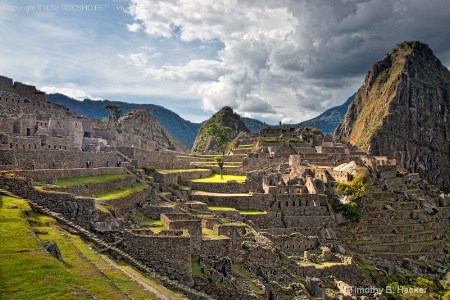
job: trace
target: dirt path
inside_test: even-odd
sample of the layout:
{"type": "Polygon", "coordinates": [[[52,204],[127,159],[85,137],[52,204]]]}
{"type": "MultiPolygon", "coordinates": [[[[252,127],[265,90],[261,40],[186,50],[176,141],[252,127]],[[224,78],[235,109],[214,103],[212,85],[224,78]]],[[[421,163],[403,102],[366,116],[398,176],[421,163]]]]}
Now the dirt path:
{"type": "Polygon", "coordinates": [[[162,294],[154,288],[141,280],[129,272],[125,270],[118,265],[113,261],[107,257],[103,255],[99,256],[104,260],[111,266],[121,271],[131,279],[138,283],[139,284],[145,289],[150,292],[153,293],[157,300],[172,300],[177,298],[170,298],[162,294]]]}

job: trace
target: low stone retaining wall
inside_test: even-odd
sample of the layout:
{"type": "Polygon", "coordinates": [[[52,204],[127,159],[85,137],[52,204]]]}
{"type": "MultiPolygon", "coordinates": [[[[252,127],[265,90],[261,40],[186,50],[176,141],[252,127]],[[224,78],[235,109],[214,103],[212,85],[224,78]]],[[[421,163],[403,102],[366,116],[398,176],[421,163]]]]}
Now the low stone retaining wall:
{"type": "Polygon", "coordinates": [[[61,214],[69,220],[85,228],[90,229],[90,222],[96,220],[97,214],[95,207],[95,200],[92,198],[87,198],[75,197],[71,194],[36,190],[32,185],[30,179],[8,178],[4,176],[0,176],[0,187],[1,187],[23,198],[31,200],[44,207],[61,214]]]}
{"type": "Polygon", "coordinates": [[[166,173],[168,174],[162,173],[155,173],[154,178],[155,182],[167,184],[176,184],[181,180],[190,180],[200,178],[205,178],[210,176],[212,172],[211,170],[199,170],[191,169],[194,171],[190,172],[184,172],[166,173]]]}
{"type": "Polygon", "coordinates": [[[231,248],[231,241],[228,237],[223,239],[213,239],[209,240],[207,239],[203,239],[201,243],[201,254],[204,255],[211,255],[220,256],[224,257],[229,255],[231,248]]]}
{"type": "Polygon", "coordinates": [[[58,187],[44,188],[47,190],[70,193],[75,195],[82,196],[90,196],[94,194],[113,190],[125,186],[129,186],[136,182],[135,178],[131,176],[124,178],[113,181],[86,185],[79,185],[67,187],[58,187]]]}
{"type": "Polygon", "coordinates": [[[190,182],[190,187],[191,185],[192,190],[198,190],[217,193],[248,193],[247,189],[245,188],[245,184],[241,183],[232,182],[222,183],[214,183],[194,182],[190,182]]]}
{"type": "Polygon", "coordinates": [[[183,284],[192,285],[193,283],[191,263],[190,236],[162,235],[155,235],[150,231],[136,231],[130,232],[126,231],[124,235],[122,244],[125,251],[135,258],[143,262],[147,265],[154,269],[159,273],[181,281],[183,284]]]}
{"type": "Polygon", "coordinates": [[[212,206],[218,206],[231,207],[240,210],[250,210],[254,209],[258,210],[259,209],[264,210],[264,204],[259,201],[255,200],[252,196],[220,196],[198,195],[192,195],[193,200],[197,200],[205,203],[212,206]]]}
{"type": "Polygon", "coordinates": [[[104,201],[108,204],[113,205],[113,213],[115,217],[119,217],[130,212],[135,209],[141,208],[145,203],[151,196],[152,190],[151,188],[145,188],[143,191],[137,192],[125,197],[104,201]]]}
{"type": "Polygon", "coordinates": [[[109,174],[124,174],[127,172],[121,167],[101,167],[99,168],[84,168],[62,169],[48,169],[26,170],[20,170],[4,171],[13,173],[21,177],[31,178],[35,180],[44,180],[50,178],[58,178],[81,177],[94,176],[98,175],[109,174]]]}
{"type": "Polygon", "coordinates": [[[107,160],[109,162],[109,166],[114,166],[117,160],[117,154],[115,152],[106,152],[98,153],[86,152],[75,150],[69,150],[65,151],[59,150],[0,150],[0,165],[4,166],[8,165],[13,167],[13,169],[26,170],[31,170],[33,159],[35,162],[35,169],[51,169],[53,166],[53,160],[55,161],[56,169],[66,169],[85,168],[86,166],[85,162],[88,160],[93,162],[93,167],[106,167],[107,160]]]}

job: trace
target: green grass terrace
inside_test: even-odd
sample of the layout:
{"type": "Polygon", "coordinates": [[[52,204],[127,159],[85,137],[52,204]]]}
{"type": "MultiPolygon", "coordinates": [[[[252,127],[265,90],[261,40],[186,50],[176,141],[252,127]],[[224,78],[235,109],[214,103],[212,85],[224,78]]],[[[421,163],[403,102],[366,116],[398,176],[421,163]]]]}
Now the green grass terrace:
{"type": "Polygon", "coordinates": [[[222,179],[220,174],[212,174],[211,176],[203,178],[196,179],[192,180],[192,182],[196,182],[213,183],[225,183],[229,180],[235,180],[239,183],[244,183],[246,178],[246,176],[236,175],[223,175],[223,179],[222,179]]]}
{"type": "Polygon", "coordinates": [[[192,173],[204,171],[210,171],[210,169],[203,168],[205,169],[198,168],[195,168],[191,169],[157,169],[156,172],[161,174],[165,174],[182,173],[192,173]]]}
{"type": "Polygon", "coordinates": [[[234,208],[230,207],[209,206],[208,205],[207,209],[213,212],[218,211],[234,211],[238,212],[242,215],[264,215],[268,213],[266,211],[256,210],[238,210],[234,208]]]}
{"type": "Polygon", "coordinates": [[[109,191],[96,194],[94,194],[95,199],[98,201],[106,201],[125,197],[141,191],[148,187],[147,186],[147,185],[143,183],[139,182],[135,182],[133,185],[129,186],[121,187],[121,188],[109,191]]]}
{"type": "MultiPolygon", "coordinates": [[[[110,182],[118,181],[123,179],[133,177],[128,174],[104,174],[101,175],[82,177],[58,178],[57,182],[53,185],[57,187],[70,187],[80,185],[86,185],[103,183],[110,182]]],[[[44,181],[36,181],[39,182],[44,183],[44,181]]]]}

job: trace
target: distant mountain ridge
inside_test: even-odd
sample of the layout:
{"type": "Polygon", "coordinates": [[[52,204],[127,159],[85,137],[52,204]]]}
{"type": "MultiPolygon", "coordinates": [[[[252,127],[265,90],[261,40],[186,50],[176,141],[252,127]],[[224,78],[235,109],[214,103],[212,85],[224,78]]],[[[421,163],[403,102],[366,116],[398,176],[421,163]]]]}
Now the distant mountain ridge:
{"type": "Polygon", "coordinates": [[[101,119],[108,116],[108,112],[103,106],[107,104],[112,104],[120,106],[122,111],[122,116],[134,109],[138,109],[140,110],[146,108],[167,130],[171,135],[182,143],[188,148],[191,148],[196,137],[201,124],[195,123],[185,120],[172,111],[160,106],[153,104],[136,104],[117,101],[103,100],[95,100],[85,99],[81,101],[69,97],[62,94],[46,94],[47,101],[68,107],[70,112],[76,112],[80,115],[95,119],[101,119]]]}
{"type": "MultiPolygon", "coordinates": [[[[153,104],[137,104],[118,101],[85,99],[81,101],[69,97],[62,94],[46,94],[47,101],[69,108],[70,113],[75,111],[80,115],[95,119],[101,119],[108,116],[108,111],[103,106],[107,104],[112,104],[120,106],[122,111],[122,116],[134,109],[142,109],[146,108],[167,130],[171,135],[182,143],[188,148],[192,148],[200,128],[204,122],[200,123],[194,123],[184,119],[174,112],[161,106],[153,104]]],[[[337,126],[341,121],[354,97],[354,95],[343,104],[329,109],[320,115],[312,119],[295,124],[290,124],[290,126],[297,127],[314,127],[319,129],[325,134],[333,134],[337,126]]],[[[241,121],[246,125],[250,132],[259,132],[264,123],[256,119],[251,118],[241,117],[241,121]]]]}
{"type": "Polygon", "coordinates": [[[321,130],[323,134],[328,134],[333,135],[337,127],[346,113],[350,104],[354,100],[356,93],[346,100],[344,104],[329,109],[323,113],[316,117],[312,119],[298,123],[298,127],[312,127],[321,130]]]}

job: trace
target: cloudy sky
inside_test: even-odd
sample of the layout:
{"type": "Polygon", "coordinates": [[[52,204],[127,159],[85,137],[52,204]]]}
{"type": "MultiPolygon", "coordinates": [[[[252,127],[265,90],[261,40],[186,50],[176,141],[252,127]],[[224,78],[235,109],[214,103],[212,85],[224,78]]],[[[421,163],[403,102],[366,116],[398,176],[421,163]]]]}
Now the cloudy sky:
{"type": "Polygon", "coordinates": [[[226,104],[242,115],[256,118],[275,124],[279,121],[296,123],[316,116],[328,108],[341,104],[358,89],[371,66],[399,43],[406,40],[418,40],[427,43],[445,66],[450,68],[450,0],[194,0],[16,0],[2,0],[0,6],[0,74],[18,81],[32,84],[49,93],[60,92],[77,99],[106,99],[138,103],[154,103],[173,110],[184,118],[196,122],[203,121],[226,104]]]}

